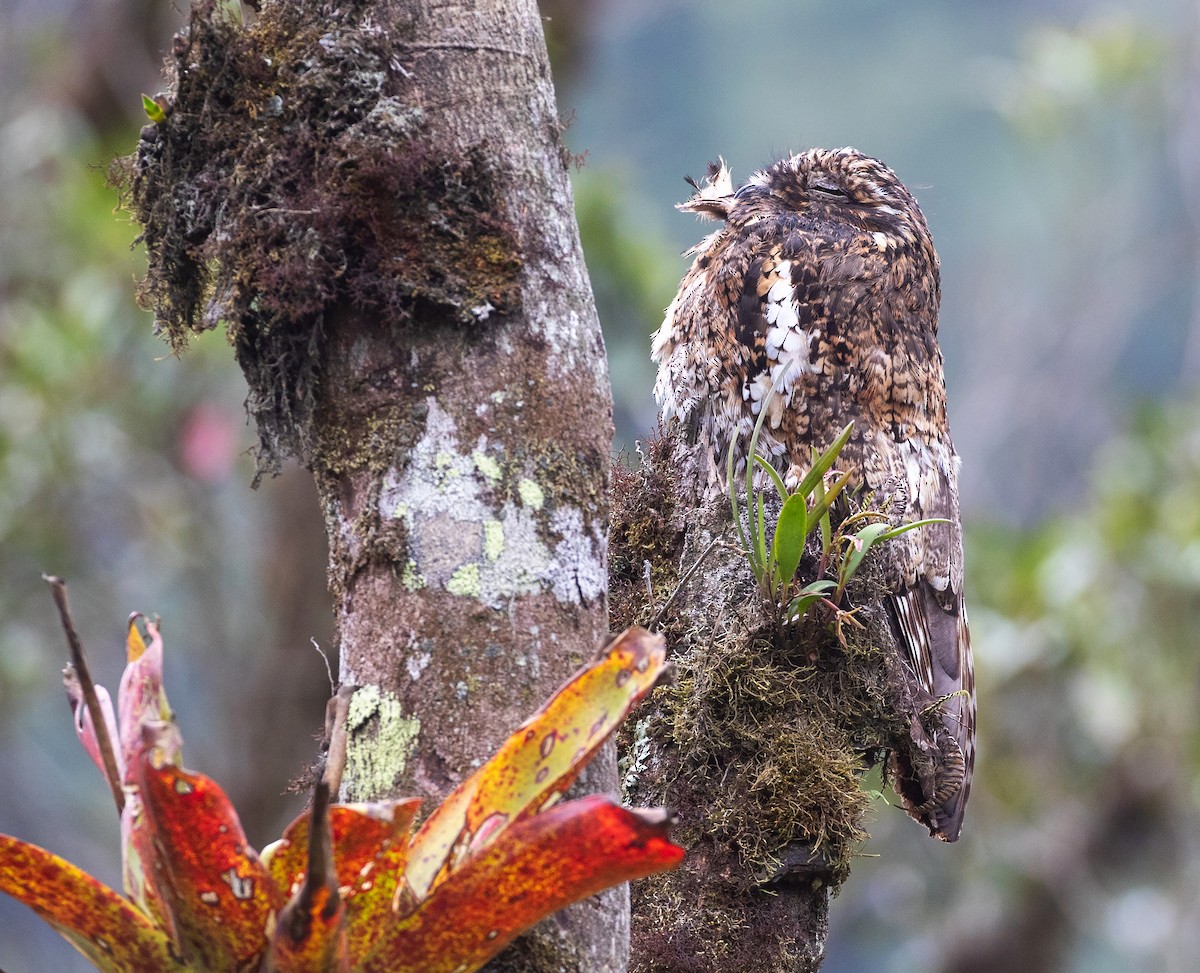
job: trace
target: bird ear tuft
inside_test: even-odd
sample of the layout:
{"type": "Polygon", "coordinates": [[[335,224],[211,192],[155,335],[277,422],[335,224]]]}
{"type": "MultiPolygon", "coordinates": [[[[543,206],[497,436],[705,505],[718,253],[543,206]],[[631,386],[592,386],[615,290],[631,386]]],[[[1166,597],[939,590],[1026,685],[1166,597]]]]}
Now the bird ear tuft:
{"type": "Polygon", "coordinates": [[[717,161],[709,164],[704,185],[698,185],[694,179],[689,176],[684,179],[696,192],[690,199],[676,206],[680,211],[693,212],[707,219],[723,219],[727,217],[732,203],[733,191],[730,168],[721,157],[717,161]]]}

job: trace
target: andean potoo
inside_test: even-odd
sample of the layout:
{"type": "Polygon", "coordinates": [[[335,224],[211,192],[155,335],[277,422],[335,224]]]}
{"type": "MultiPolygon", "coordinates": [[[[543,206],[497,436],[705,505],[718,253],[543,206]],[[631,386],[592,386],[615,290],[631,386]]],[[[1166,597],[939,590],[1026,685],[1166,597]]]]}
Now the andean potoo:
{"type": "Polygon", "coordinates": [[[710,488],[723,489],[724,457],[731,441],[743,448],[765,402],[768,413],[759,445],[794,488],[810,463],[813,449],[824,450],[851,419],[855,428],[836,465],[851,476],[851,485],[886,499],[888,516],[897,524],[935,517],[946,521],[907,532],[889,543],[888,613],[913,693],[912,746],[893,749],[890,772],[907,812],[943,841],[955,841],[960,835],[974,764],[975,693],[969,634],[963,595],[963,551],[957,484],[958,464],[947,422],[942,355],[936,342],[940,294],[939,263],[925,219],[914,198],[888,166],[851,148],[794,154],[757,173],[735,191],[725,163],[711,166],[706,183],[681,208],[724,223],[690,252],[696,256],[653,342],[653,356],[660,366],[655,390],[665,427],[679,426],[707,452],[710,488]]]}

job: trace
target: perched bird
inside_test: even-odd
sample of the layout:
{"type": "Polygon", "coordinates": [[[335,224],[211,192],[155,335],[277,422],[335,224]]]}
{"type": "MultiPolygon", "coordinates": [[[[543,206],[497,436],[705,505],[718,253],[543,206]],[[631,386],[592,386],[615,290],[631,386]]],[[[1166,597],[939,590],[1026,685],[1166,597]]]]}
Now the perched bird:
{"type": "Polygon", "coordinates": [[[794,154],[757,173],[735,192],[725,163],[711,165],[706,181],[680,209],[725,222],[688,254],[696,257],[653,340],[653,358],[660,364],[655,390],[665,427],[677,425],[708,454],[710,493],[723,490],[725,454],[736,440],[744,462],[746,443],[765,401],[769,410],[758,445],[795,487],[811,462],[812,449],[824,450],[851,419],[855,428],[836,465],[851,476],[851,484],[884,499],[895,524],[933,517],[949,521],[912,530],[889,542],[888,609],[913,692],[912,741],[891,751],[891,775],[908,813],[944,841],[959,838],[974,762],[975,697],[969,633],[963,597],[963,554],[957,485],[958,464],[947,424],[942,356],[936,340],[940,294],[939,261],[918,203],[889,167],[851,148],[794,154]]]}

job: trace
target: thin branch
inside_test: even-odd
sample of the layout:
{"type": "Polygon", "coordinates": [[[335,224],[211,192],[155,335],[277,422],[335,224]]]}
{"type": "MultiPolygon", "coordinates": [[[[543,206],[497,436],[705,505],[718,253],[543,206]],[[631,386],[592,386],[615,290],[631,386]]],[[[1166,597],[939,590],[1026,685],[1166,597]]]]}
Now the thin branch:
{"type": "Polygon", "coordinates": [[[347,732],[346,725],[349,706],[355,687],[343,685],[327,704],[325,736],[326,746],[325,765],[320,779],[326,784],[329,794],[338,794],[347,757],[347,732]]]}
{"type": "Polygon", "coordinates": [[[675,588],[656,614],[647,627],[651,632],[655,631],[664,618],[666,612],[678,594],[700,567],[711,552],[719,545],[724,543],[722,539],[718,537],[712,541],[680,579],[675,588]]]}
{"type": "MultiPolygon", "coordinates": [[[[73,622],[68,603],[66,581],[56,576],[42,574],[43,579],[50,587],[68,643],[71,661],[68,670],[72,670],[77,680],[92,723],[105,772],[119,813],[123,812],[125,800],[121,782],[121,777],[108,727],[86,659],[82,643],[73,622]]],[[[70,678],[69,672],[65,672],[64,677],[70,678]]]]}
{"type": "Polygon", "coordinates": [[[323,917],[327,919],[337,911],[340,899],[332,853],[332,837],[329,816],[330,792],[326,780],[322,778],[315,783],[310,816],[306,871],[300,890],[281,912],[278,920],[280,929],[296,944],[301,943],[310,935],[317,893],[323,887],[329,894],[322,908],[323,917]]]}

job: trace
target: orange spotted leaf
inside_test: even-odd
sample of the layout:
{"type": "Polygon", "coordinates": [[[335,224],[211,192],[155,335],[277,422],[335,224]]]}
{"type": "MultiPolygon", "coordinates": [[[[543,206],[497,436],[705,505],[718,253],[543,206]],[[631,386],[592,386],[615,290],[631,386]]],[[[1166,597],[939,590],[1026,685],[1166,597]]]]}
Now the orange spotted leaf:
{"type": "Polygon", "coordinates": [[[279,916],[271,942],[270,959],[266,968],[273,973],[351,973],[346,926],[346,904],[330,887],[318,886],[311,894],[289,905],[279,916]]]}
{"type": "Polygon", "coordinates": [[[155,767],[151,750],[138,762],[138,775],[147,826],[158,854],[154,871],[187,959],[205,969],[240,969],[265,950],[267,918],[284,904],[284,897],[247,841],[231,803],[218,785],[204,775],[189,772],[170,764],[155,767]]]}
{"type": "Polygon", "coordinates": [[[0,835],[0,890],[27,905],[59,932],[99,970],[108,973],[179,973],[187,969],[174,953],[169,938],[129,901],[65,860],[39,847],[5,835],[0,835]]]}
{"type": "Polygon", "coordinates": [[[511,736],[488,762],[460,786],[429,817],[413,841],[405,874],[407,883],[404,901],[415,905],[450,874],[465,857],[492,842],[516,822],[547,807],[567,789],[590,758],[623,719],[627,712],[651,690],[666,666],[664,640],[638,627],[624,631],[596,662],[579,672],[511,736]]]}
{"type": "Polygon", "coordinates": [[[599,795],[564,803],[509,827],[501,838],[468,859],[414,911],[388,928],[361,965],[362,973],[451,973],[478,969],[521,932],[557,910],[615,884],[672,868],[682,859],[683,850],[668,840],[669,819],[665,813],[630,811],[599,795]]]}
{"type": "MultiPolygon", "coordinates": [[[[378,931],[393,920],[392,901],[407,858],[412,822],[420,803],[419,798],[365,804],[335,805],[329,808],[338,885],[345,899],[350,957],[356,962],[378,938],[378,931]]],[[[288,896],[298,891],[305,874],[310,816],[307,810],[288,826],[282,839],[263,850],[262,858],[276,884],[288,896]]]]}
{"type": "MultiPolygon", "coordinates": [[[[330,806],[329,813],[339,886],[349,889],[348,897],[361,893],[363,882],[382,869],[403,867],[412,823],[420,803],[419,797],[392,801],[330,806]]],[[[280,839],[263,850],[261,857],[276,885],[287,895],[293,894],[303,879],[306,868],[310,812],[305,811],[289,824],[280,839]]]]}

